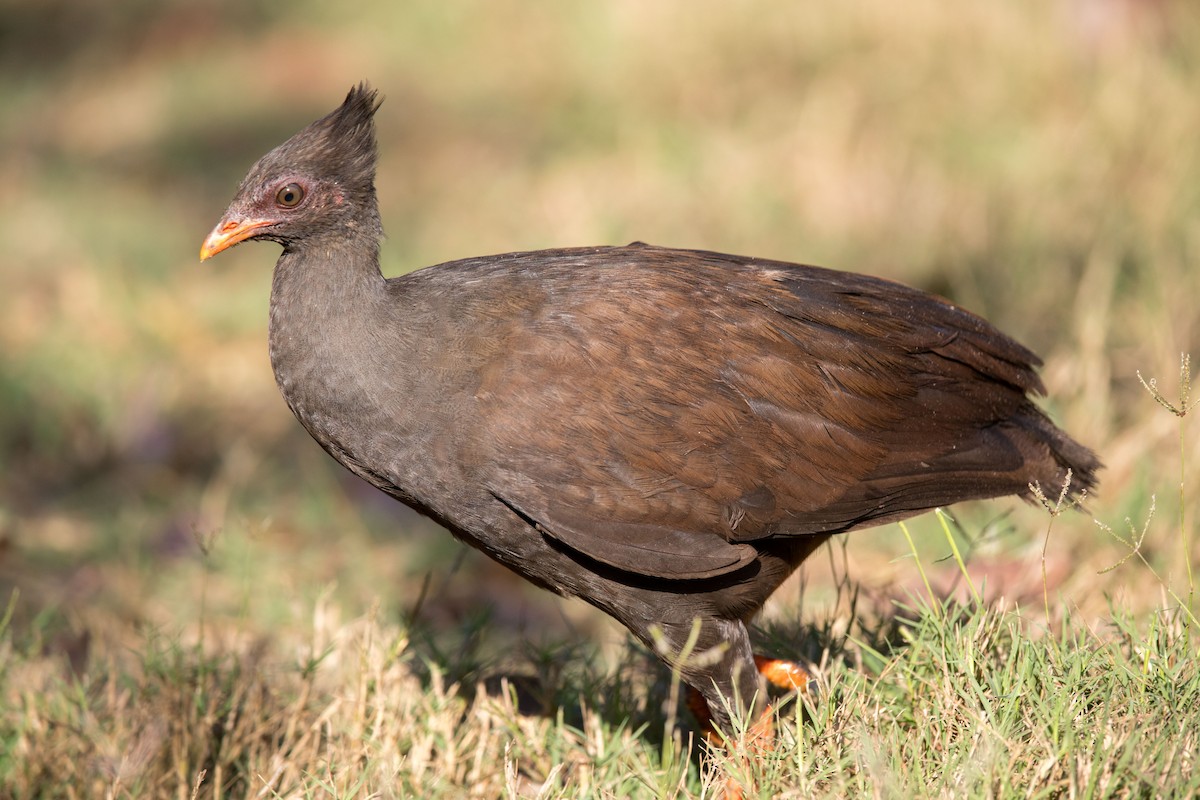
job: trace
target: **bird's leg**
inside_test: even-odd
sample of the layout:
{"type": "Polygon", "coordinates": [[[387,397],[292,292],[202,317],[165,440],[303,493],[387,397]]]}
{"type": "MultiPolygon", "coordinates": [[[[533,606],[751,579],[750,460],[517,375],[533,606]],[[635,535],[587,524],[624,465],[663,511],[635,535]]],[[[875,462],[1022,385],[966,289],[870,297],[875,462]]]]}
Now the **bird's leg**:
{"type": "MultiPolygon", "coordinates": [[[[788,661],[753,655],[746,625],[743,621],[708,617],[697,623],[692,620],[664,628],[650,640],[667,662],[677,668],[689,687],[686,698],[687,705],[699,722],[701,731],[709,746],[733,752],[734,717],[749,721],[743,740],[745,752],[761,754],[772,750],[774,737],[773,718],[766,694],[767,684],[791,691],[807,691],[809,676],[798,664],[788,661]]],[[[744,790],[740,780],[730,774],[726,778],[721,797],[731,800],[741,797],[744,790]]]]}
{"type": "MultiPolygon", "coordinates": [[[[789,691],[808,693],[811,676],[795,662],[753,655],[753,661],[757,674],[764,680],[758,681],[789,691]]],[[[709,700],[697,689],[689,687],[687,695],[687,705],[699,723],[702,734],[710,747],[724,747],[728,750],[732,749],[732,743],[717,730],[709,700]]],[[[773,712],[770,705],[764,702],[759,704],[761,711],[745,731],[745,746],[747,751],[755,756],[773,750],[774,740],[773,712]]],[[[723,800],[743,800],[745,788],[733,775],[727,775],[718,796],[723,800]]]]}
{"type": "Polygon", "coordinates": [[[706,728],[706,738],[715,741],[709,734],[716,727],[727,733],[733,730],[732,721],[735,716],[751,719],[756,718],[765,698],[763,680],[756,668],[747,630],[741,620],[704,619],[697,634],[693,633],[694,646],[689,655],[676,662],[683,678],[690,688],[687,701],[689,707],[706,728]]]}
{"type": "MultiPolygon", "coordinates": [[[[753,661],[757,671],[770,685],[789,691],[797,691],[805,694],[809,693],[810,675],[799,664],[786,660],[769,658],[754,654],[753,661]]],[[[720,744],[721,738],[714,726],[713,715],[708,702],[704,695],[694,688],[689,687],[686,698],[687,706],[697,721],[704,737],[711,744],[720,744]]],[[[770,707],[766,706],[763,713],[748,730],[756,740],[762,738],[770,740],[772,734],[771,729],[770,707]],[[764,732],[766,736],[760,736],[764,732]]]]}

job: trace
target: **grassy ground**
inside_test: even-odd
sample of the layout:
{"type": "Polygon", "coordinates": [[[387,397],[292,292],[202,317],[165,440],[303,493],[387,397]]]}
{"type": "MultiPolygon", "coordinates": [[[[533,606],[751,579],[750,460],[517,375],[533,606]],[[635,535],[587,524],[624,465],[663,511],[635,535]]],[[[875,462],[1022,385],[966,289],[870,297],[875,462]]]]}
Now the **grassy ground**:
{"type": "Polygon", "coordinates": [[[671,676],[590,608],[542,595],[339,471],[298,428],[275,392],[264,347],[270,247],[244,247],[203,268],[194,255],[251,161],[369,78],[383,91],[380,189],[389,275],[456,257],[536,247],[644,241],[752,254],[878,273],[938,292],[988,317],[1044,355],[1051,415],[1105,458],[1100,493],[1061,515],[1007,501],[958,507],[948,536],[936,516],[852,535],[821,554],[767,607],[761,649],[819,663],[822,694],[805,708],[783,701],[778,749],[752,766],[730,761],[763,796],[1185,797],[1200,793],[1198,639],[1200,427],[1157,402],[1138,374],[1178,410],[1189,401],[1181,353],[1200,354],[1200,16],[1188,2],[1116,0],[946,4],[871,0],[818,8],[779,2],[371,2],[351,11],[316,3],[129,3],[116,10],[74,0],[8,0],[0,43],[0,595],[0,797],[712,797],[717,774],[698,755],[671,676]]]}
{"type": "Polygon", "coordinates": [[[841,634],[819,626],[776,625],[764,637],[824,643],[820,698],[801,707],[786,699],[776,707],[777,746],[765,756],[744,743],[701,760],[688,725],[673,714],[677,685],[663,679],[644,653],[630,651],[606,660],[567,644],[521,653],[519,672],[480,674],[471,646],[447,651],[432,647],[411,627],[382,623],[375,614],[347,622],[319,603],[307,628],[256,641],[188,646],[156,634],[134,635],[131,648],[94,647],[87,668],[70,676],[43,647],[16,652],[6,640],[3,685],[14,710],[4,720],[5,755],[0,766],[10,796],[147,797],[710,797],[728,774],[761,797],[1193,797],[1200,791],[1195,755],[1200,742],[1200,680],[1194,668],[1196,635],[1177,613],[1157,616],[1148,628],[1123,615],[1096,631],[1069,617],[1054,635],[1030,635],[1040,624],[1011,610],[916,602],[878,626],[855,624],[841,634]]]}

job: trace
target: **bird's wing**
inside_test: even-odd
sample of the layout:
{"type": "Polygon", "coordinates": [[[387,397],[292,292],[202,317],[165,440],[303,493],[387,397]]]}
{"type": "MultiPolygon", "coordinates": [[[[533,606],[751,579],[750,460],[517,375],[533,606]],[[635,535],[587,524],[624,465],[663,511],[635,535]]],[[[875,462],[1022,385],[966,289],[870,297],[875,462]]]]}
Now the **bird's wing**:
{"type": "Polygon", "coordinates": [[[1031,366],[1037,358],[984,322],[946,302],[887,281],[844,273],[688,251],[634,248],[627,263],[612,257],[539,272],[539,291],[554,300],[505,335],[506,348],[484,367],[476,397],[481,422],[482,476],[492,494],[561,545],[620,569],[658,577],[706,577],[742,568],[754,556],[750,543],[763,538],[837,532],[961,500],[1022,491],[1028,481],[1021,468],[1030,456],[1005,428],[1040,386],[1031,366]]]}
{"type": "Polygon", "coordinates": [[[595,516],[564,504],[548,505],[545,499],[533,500],[537,510],[528,510],[508,498],[493,492],[494,497],[550,538],[596,561],[627,572],[680,579],[703,579],[736,571],[752,563],[759,553],[752,545],[732,543],[719,536],[678,529],[652,522],[633,522],[614,517],[600,521],[595,516]]]}

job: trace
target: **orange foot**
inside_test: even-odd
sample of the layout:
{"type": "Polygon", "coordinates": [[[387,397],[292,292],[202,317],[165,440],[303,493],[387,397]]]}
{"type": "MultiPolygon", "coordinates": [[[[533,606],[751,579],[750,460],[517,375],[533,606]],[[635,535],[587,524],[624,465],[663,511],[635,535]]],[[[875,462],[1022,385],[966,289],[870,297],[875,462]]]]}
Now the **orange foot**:
{"type": "MultiPolygon", "coordinates": [[[[773,686],[790,691],[808,692],[811,677],[804,669],[794,662],[778,659],[773,659],[755,655],[754,662],[760,674],[773,686]]],[[[723,740],[713,726],[711,710],[702,694],[690,686],[687,695],[687,705],[699,723],[702,734],[710,746],[720,746],[723,740]]],[[[751,752],[766,753],[773,749],[774,736],[772,711],[768,704],[761,716],[747,729],[746,738],[751,752]]],[[[744,788],[729,777],[719,796],[725,800],[742,800],[744,788]]]]}
{"type": "Polygon", "coordinates": [[[811,677],[804,669],[794,662],[780,659],[773,659],[755,655],[754,660],[757,669],[766,679],[771,684],[782,689],[807,693],[811,677]]]}

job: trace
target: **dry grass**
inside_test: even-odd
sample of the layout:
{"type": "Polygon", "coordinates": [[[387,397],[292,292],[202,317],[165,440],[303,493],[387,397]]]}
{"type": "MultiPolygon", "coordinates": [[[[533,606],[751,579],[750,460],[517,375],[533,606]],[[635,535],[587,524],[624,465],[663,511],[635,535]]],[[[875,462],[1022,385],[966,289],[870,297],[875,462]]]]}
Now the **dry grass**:
{"type": "Polygon", "coordinates": [[[196,266],[195,251],[250,162],[367,77],[383,90],[381,190],[389,274],[457,257],[531,247],[645,241],[739,252],[875,272],[942,293],[990,318],[1045,355],[1050,412],[1108,463],[1085,514],[993,503],[957,508],[949,542],[934,517],[911,522],[912,549],[896,526],[860,533],[812,564],[768,610],[764,642],[778,652],[827,660],[828,694],[773,761],[763,795],[1138,796],[1195,790],[1195,693],[1200,427],[1157,404],[1138,374],[1177,410],[1188,404],[1179,355],[1198,352],[1200,279],[1200,14],[1185,1],[1067,0],[956,4],[868,0],[817,9],[780,2],[415,2],[342,7],[172,0],[114,10],[72,0],[9,0],[0,58],[0,243],[0,598],[16,598],[0,646],[0,796],[254,796],[497,796],[547,785],[546,797],[703,795],[709,779],[677,738],[666,677],[591,610],[543,596],[341,474],[296,427],[275,392],[264,348],[269,248],[240,248],[214,268],[196,266]],[[548,715],[515,712],[488,682],[515,673],[548,715]],[[926,606],[896,636],[894,600],[926,606]],[[985,606],[972,603],[955,548],[985,606]],[[963,599],[967,612],[943,613],[943,597],[963,599]]]}
{"type": "MultiPolygon", "coordinates": [[[[639,733],[610,718],[637,712],[622,702],[647,697],[644,659],[623,696],[604,698],[587,674],[575,673],[569,687],[584,699],[572,711],[541,705],[531,688],[540,685],[537,674],[497,675],[473,684],[450,680],[446,670],[462,669],[459,662],[439,663],[401,627],[383,624],[373,615],[345,622],[324,602],[314,614],[307,642],[288,635],[250,642],[186,644],[151,633],[130,635],[131,649],[94,648],[85,674],[69,674],[61,658],[14,650],[11,639],[3,640],[4,655],[14,662],[0,682],[9,705],[0,725],[6,747],[0,766],[6,796],[149,797],[438,797],[524,795],[533,780],[560,779],[588,797],[599,784],[612,797],[635,793],[684,783],[690,766],[685,761],[659,766],[639,733]],[[587,707],[588,697],[598,697],[597,707],[587,707]]],[[[603,678],[610,693],[622,682],[609,674],[603,678]]]]}
{"type": "Polygon", "coordinates": [[[9,711],[0,716],[0,772],[7,797],[193,797],[706,797],[730,774],[763,797],[854,796],[890,797],[1193,796],[1200,788],[1195,752],[1200,743],[1200,678],[1193,666],[1197,644],[1178,614],[1160,616],[1147,634],[1126,618],[1095,632],[1068,620],[1059,635],[1035,638],[1019,613],[950,603],[903,608],[892,618],[835,619],[851,636],[828,637],[829,630],[776,627],[765,638],[824,642],[821,697],[801,714],[792,702],[777,707],[778,747],[747,761],[747,744],[705,759],[691,745],[691,733],[654,704],[667,694],[643,652],[630,651],[598,673],[574,652],[554,648],[520,659],[523,671],[457,682],[447,675],[462,666],[452,658],[434,662],[410,629],[384,624],[374,615],[344,622],[326,603],[317,606],[306,642],[280,635],[268,641],[212,644],[206,649],[147,633],[132,638],[133,650],[96,648],[84,673],[70,674],[62,657],[15,649],[9,635],[0,644],[9,666],[0,677],[9,711]]]}

